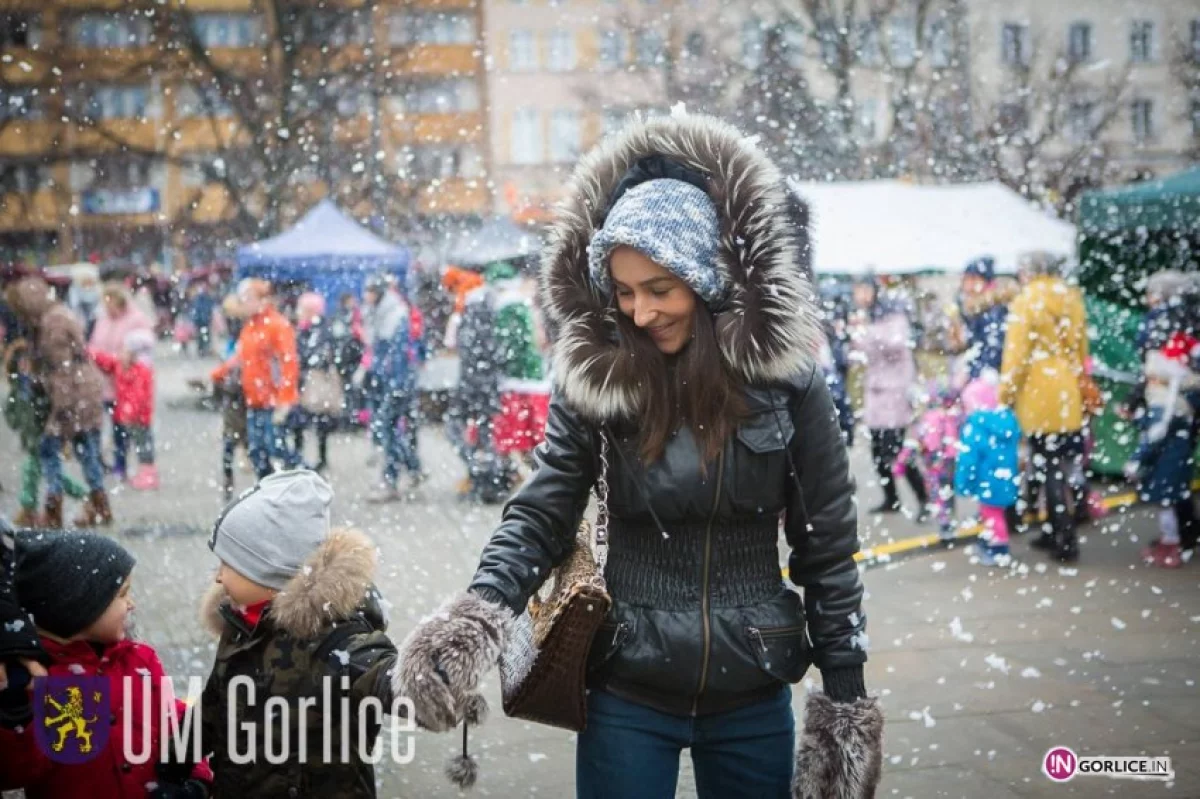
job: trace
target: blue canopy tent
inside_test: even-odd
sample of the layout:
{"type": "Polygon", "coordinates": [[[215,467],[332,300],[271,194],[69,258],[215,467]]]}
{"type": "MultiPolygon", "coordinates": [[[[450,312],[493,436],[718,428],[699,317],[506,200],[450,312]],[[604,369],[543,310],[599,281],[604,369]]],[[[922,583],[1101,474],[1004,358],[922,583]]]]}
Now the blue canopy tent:
{"type": "Polygon", "coordinates": [[[237,252],[236,279],[255,277],[279,283],[288,282],[306,283],[333,305],[344,292],[361,296],[365,282],[371,275],[384,271],[394,274],[403,286],[409,263],[409,254],[406,248],[389,243],[343,214],[331,200],[321,201],[290,229],[273,237],[240,247],[237,252]]]}

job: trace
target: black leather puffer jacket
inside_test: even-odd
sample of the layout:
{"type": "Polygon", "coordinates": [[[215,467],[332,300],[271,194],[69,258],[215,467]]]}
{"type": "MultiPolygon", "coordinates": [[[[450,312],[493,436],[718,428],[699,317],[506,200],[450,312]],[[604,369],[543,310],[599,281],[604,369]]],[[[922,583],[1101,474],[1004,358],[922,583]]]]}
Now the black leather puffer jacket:
{"type": "Polygon", "coordinates": [[[810,370],[793,382],[749,391],[751,414],[705,475],[691,432],[682,429],[668,444],[663,459],[646,468],[637,458],[635,429],[612,424],[603,433],[558,398],[552,403],[546,442],[538,451],[539,470],[505,508],[504,521],[486,548],[471,590],[520,611],[555,563],[567,556],[599,470],[599,434],[609,434],[610,540],[606,577],[615,605],[592,648],[589,683],[673,714],[703,714],[731,709],[759,699],[782,684],[800,681],[811,662],[823,670],[859,668],[866,659],[861,580],[852,555],[858,550],[854,488],[828,387],[810,370]],[[782,578],[778,544],[780,514],[790,552],[787,562],[791,579],[804,589],[804,598],[782,578]],[[805,517],[784,449],[787,445],[796,464],[812,530],[805,530],[805,517]],[[665,529],[660,532],[646,500],[665,529]]]}
{"type": "Polygon", "coordinates": [[[518,611],[568,553],[599,472],[600,435],[608,436],[611,527],[606,577],[615,605],[592,648],[589,683],[670,713],[699,715],[733,709],[801,679],[810,663],[819,666],[831,697],[848,700],[866,694],[861,681],[866,642],[861,579],[853,556],[858,548],[854,487],[832,400],[812,364],[819,324],[811,290],[800,266],[800,247],[775,168],[735,130],[708,118],[682,116],[644,121],[585,159],[568,190],[569,203],[558,215],[542,265],[542,305],[557,331],[554,365],[556,389],[544,443],[536,452],[539,469],[505,508],[502,523],[486,547],[470,590],[518,611]],[[655,172],[663,162],[701,176],[724,222],[718,264],[733,286],[728,300],[712,310],[723,356],[745,381],[749,414],[716,462],[703,466],[693,436],[685,427],[671,439],[661,460],[646,466],[636,454],[641,381],[616,365],[631,355],[617,333],[611,302],[593,289],[587,275],[587,245],[602,222],[612,194],[634,174],[655,172]],[[781,518],[788,548],[788,568],[803,597],[782,578],[778,541],[781,518]]]}

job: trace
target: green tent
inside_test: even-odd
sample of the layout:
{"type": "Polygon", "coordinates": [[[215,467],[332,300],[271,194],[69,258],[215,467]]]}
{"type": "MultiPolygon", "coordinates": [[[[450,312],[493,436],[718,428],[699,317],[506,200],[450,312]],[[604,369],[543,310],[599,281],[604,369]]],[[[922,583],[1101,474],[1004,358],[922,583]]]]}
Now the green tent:
{"type": "Polygon", "coordinates": [[[1144,278],[1155,272],[1170,268],[1188,271],[1200,268],[1200,166],[1161,179],[1085,193],[1080,200],[1078,224],[1079,232],[1080,283],[1089,295],[1128,306],[1140,306],[1144,278]]]}
{"type": "Polygon", "coordinates": [[[1200,269],[1200,166],[1157,180],[1084,193],[1079,204],[1079,281],[1086,294],[1092,355],[1096,361],[1096,380],[1110,397],[1109,406],[1091,426],[1096,445],[1091,465],[1097,472],[1117,475],[1136,444],[1136,430],[1115,415],[1115,404],[1123,401],[1141,369],[1133,340],[1143,312],[1144,279],[1153,273],[1171,268],[1189,271],[1200,269]]]}

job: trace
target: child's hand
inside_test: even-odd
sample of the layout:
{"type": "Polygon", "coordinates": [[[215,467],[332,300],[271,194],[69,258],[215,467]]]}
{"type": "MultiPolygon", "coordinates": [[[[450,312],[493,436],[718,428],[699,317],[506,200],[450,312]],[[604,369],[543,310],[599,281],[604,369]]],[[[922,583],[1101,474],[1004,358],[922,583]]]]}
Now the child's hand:
{"type": "Polygon", "coordinates": [[[1135,481],[1138,477],[1140,470],[1140,463],[1134,460],[1130,460],[1125,463],[1122,470],[1124,477],[1130,481],[1135,481]]]}

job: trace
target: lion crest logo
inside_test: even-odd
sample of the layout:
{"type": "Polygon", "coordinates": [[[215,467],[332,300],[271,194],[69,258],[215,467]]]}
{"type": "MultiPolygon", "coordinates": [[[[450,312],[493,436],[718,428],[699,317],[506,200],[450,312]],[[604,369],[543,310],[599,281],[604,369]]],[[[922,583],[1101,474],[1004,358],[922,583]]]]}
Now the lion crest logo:
{"type": "Polygon", "coordinates": [[[102,752],[107,744],[111,724],[108,695],[108,681],[105,677],[55,676],[38,680],[35,689],[35,737],[40,749],[54,762],[72,764],[88,762],[102,752]]]}

